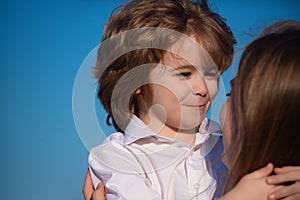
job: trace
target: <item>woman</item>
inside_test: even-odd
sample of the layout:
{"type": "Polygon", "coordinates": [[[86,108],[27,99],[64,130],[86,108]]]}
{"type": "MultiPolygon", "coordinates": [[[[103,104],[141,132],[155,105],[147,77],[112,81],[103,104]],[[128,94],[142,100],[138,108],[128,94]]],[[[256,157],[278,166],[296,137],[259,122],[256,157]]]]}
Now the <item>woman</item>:
{"type": "MultiPolygon", "coordinates": [[[[261,37],[252,42],[245,50],[241,58],[237,76],[232,82],[232,87],[231,96],[226,104],[227,108],[226,122],[223,131],[225,153],[224,154],[224,160],[229,169],[229,174],[225,190],[229,191],[233,189],[243,176],[271,162],[277,167],[288,166],[300,166],[300,133],[298,127],[300,116],[300,24],[295,22],[287,21],[276,23],[265,29],[261,37]]],[[[290,181],[287,187],[280,192],[271,194],[271,199],[285,197],[283,193],[296,193],[297,188],[300,188],[299,178],[300,167],[289,167],[291,168],[275,169],[275,173],[280,174],[284,171],[287,172],[286,177],[286,181],[290,181]],[[290,179],[287,178],[290,174],[295,175],[290,179]]],[[[274,183],[275,177],[267,179],[270,183],[274,183]]],[[[300,197],[299,193],[292,198],[299,199],[300,197]]],[[[259,193],[259,189],[255,191],[259,193]]]]}

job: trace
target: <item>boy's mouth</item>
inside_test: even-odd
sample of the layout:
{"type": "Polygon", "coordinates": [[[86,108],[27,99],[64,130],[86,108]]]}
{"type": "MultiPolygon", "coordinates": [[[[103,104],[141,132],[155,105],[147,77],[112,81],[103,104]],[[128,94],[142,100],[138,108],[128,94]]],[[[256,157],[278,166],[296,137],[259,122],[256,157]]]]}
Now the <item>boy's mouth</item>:
{"type": "Polygon", "coordinates": [[[208,102],[204,102],[206,103],[197,104],[193,105],[195,104],[191,105],[187,104],[182,104],[185,106],[189,107],[193,107],[198,108],[202,110],[205,109],[208,102]]]}

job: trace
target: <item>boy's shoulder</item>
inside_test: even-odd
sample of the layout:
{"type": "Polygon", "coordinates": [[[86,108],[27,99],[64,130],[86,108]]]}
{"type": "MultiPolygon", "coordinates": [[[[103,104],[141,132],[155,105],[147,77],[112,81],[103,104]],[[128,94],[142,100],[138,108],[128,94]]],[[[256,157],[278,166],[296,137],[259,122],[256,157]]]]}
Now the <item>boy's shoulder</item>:
{"type": "Polygon", "coordinates": [[[100,157],[105,156],[105,154],[109,152],[111,156],[114,152],[116,152],[122,150],[123,150],[124,146],[123,144],[124,138],[124,134],[119,132],[115,132],[117,133],[113,133],[106,137],[104,141],[100,144],[94,147],[90,150],[90,156],[95,156],[100,157]]]}
{"type": "Polygon", "coordinates": [[[98,154],[104,151],[113,147],[118,147],[116,146],[122,145],[124,138],[124,134],[123,134],[119,132],[115,132],[117,133],[113,133],[106,137],[102,143],[94,147],[90,150],[90,155],[93,154],[98,154]]]}
{"type": "Polygon", "coordinates": [[[104,140],[102,144],[99,145],[92,148],[89,155],[89,163],[90,167],[95,168],[117,172],[117,171],[122,172],[130,170],[135,173],[141,170],[139,164],[134,160],[136,160],[134,156],[126,147],[123,142],[124,138],[124,133],[117,132],[110,135],[104,140]]]}

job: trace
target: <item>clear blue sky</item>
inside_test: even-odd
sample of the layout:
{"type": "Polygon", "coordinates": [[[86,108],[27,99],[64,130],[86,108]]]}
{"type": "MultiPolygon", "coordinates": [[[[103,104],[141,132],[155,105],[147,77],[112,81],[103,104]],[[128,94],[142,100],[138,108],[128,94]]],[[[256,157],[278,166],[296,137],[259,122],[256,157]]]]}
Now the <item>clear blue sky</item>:
{"type": "MultiPolygon", "coordinates": [[[[0,20],[1,24],[0,51],[0,89],[1,93],[0,106],[0,147],[1,151],[0,162],[0,199],[45,200],[78,200],[83,199],[81,190],[87,166],[88,149],[84,145],[77,132],[72,113],[72,91],[77,72],[84,60],[91,50],[99,44],[103,27],[113,8],[125,1],[83,0],[29,0],[25,1],[9,0],[3,0],[0,4],[0,20]]],[[[261,27],[277,20],[284,19],[300,20],[300,2],[293,0],[266,0],[261,3],[257,0],[248,1],[228,0],[212,0],[221,15],[226,18],[238,41],[237,48],[246,44],[252,39],[247,33],[252,32],[259,32],[261,27]]],[[[225,87],[232,76],[232,68],[224,76],[225,87]]],[[[99,119],[103,115],[99,109],[99,119]]],[[[104,131],[112,131],[104,127],[104,131]]]]}

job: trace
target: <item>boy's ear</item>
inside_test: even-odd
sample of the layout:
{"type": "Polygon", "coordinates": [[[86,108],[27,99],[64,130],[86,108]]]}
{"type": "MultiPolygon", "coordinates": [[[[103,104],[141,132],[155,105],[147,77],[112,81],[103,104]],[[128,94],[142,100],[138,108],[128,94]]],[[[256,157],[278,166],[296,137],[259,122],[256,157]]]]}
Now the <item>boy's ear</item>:
{"type": "Polygon", "coordinates": [[[135,92],[136,95],[141,94],[141,88],[138,88],[135,92]]]}

